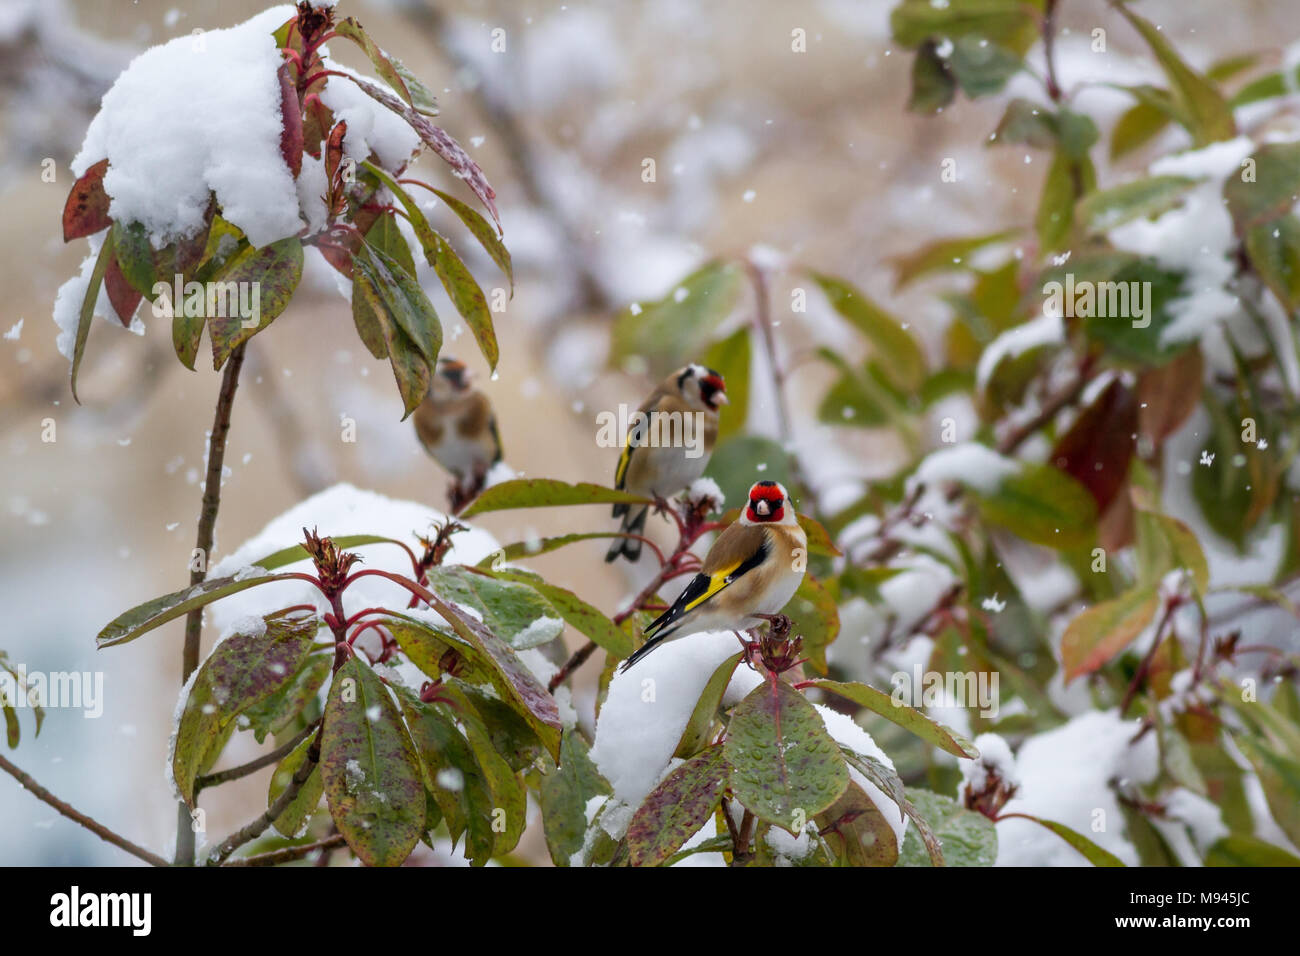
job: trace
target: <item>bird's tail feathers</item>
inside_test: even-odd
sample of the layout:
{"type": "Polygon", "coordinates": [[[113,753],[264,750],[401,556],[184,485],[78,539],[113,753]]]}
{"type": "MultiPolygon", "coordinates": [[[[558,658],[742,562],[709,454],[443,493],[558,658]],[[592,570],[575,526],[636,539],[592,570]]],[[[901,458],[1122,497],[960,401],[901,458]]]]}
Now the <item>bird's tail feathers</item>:
{"type": "MultiPolygon", "coordinates": [[[[619,537],[613,540],[605,558],[606,562],[613,562],[623,555],[631,562],[639,561],[643,542],[637,538],[619,537]]],[[[627,510],[630,506],[623,504],[621,531],[630,534],[643,534],[648,514],[648,507],[643,507],[634,512],[627,510]]],[[[616,516],[620,505],[615,505],[616,516]]]]}

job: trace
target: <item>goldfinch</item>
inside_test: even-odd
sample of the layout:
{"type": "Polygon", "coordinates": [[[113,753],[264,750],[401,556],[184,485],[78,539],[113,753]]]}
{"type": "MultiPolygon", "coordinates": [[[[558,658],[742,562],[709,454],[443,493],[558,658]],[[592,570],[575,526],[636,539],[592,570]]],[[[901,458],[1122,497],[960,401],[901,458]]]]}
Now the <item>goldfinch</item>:
{"type": "MultiPolygon", "coordinates": [[[[710,369],[692,363],[664,379],[640,408],[627,437],[615,474],[615,488],[662,501],[685,489],[703,474],[716,442],[720,407],[728,403],[723,376],[710,369]],[[702,424],[702,433],[694,430],[702,424]]],[[[648,510],[647,506],[615,504],[612,516],[622,518],[621,531],[632,534],[643,534],[648,510]]],[[[634,562],[639,560],[643,542],[635,538],[615,538],[606,556],[606,562],[613,562],[621,555],[634,562]]]]}
{"type": "Polygon", "coordinates": [[[645,629],[648,640],[625,661],[621,669],[626,671],[661,643],[685,628],[690,633],[714,630],[744,630],[781,611],[794,595],[804,576],[807,540],[785,488],[775,481],[761,481],[751,486],[746,507],[739,519],[723,530],[707,553],[699,573],[695,575],[672,605],[645,629]]]}
{"type": "Polygon", "coordinates": [[[453,479],[449,493],[452,512],[458,512],[482,490],[488,472],[503,456],[495,415],[487,396],[473,385],[469,371],[463,363],[453,358],[443,357],[438,360],[428,394],[412,415],[417,435],[426,452],[451,474],[453,479]]]}

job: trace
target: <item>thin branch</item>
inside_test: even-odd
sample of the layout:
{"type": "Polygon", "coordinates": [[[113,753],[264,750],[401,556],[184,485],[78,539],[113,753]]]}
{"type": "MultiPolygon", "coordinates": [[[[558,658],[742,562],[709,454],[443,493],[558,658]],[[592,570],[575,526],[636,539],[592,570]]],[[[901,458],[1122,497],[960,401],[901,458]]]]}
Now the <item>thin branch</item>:
{"type": "Polygon", "coordinates": [[[321,840],[308,844],[289,847],[228,861],[222,865],[229,867],[248,867],[273,866],[295,861],[316,852],[326,852],[344,845],[346,841],[341,833],[336,833],[321,840]]]}
{"type": "Polygon", "coordinates": [[[1042,32],[1047,73],[1046,78],[1046,86],[1047,92],[1053,103],[1059,103],[1063,97],[1063,93],[1058,81],[1056,70],[1054,53],[1055,37],[1055,17],[1058,0],[1047,0],[1042,21],[1042,32]]]}
{"type": "Polygon", "coordinates": [[[260,836],[286,811],[319,763],[323,726],[317,729],[316,736],[303,761],[286,788],[268,809],[254,820],[226,838],[208,858],[207,865],[221,865],[240,847],[260,836]]]}
{"type": "Polygon", "coordinates": [[[67,818],[89,830],[107,842],[154,866],[169,866],[168,862],[163,858],[128,840],[56,797],[28,774],[0,754],[0,768],[15,778],[23,788],[67,818]]]}
{"type": "Polygon", "coordinates": [[[195,800],[202,790],[212,786],[217,786],[249,775],[269,766],[277,764],[291,753],[316,730],[320,722],[319,718],[306,727],[287,743],[278,748],[247,763],[225,770],[199,777],[194,783],[194,792],[195,800]]]}
{"type": "MultiPolygon", "coordinates": [[[[195,586],[205,580],[215,535],[215,527],[220,504],[221,482],[234,398],[246,352],[246,343],[241,343],[232,352],[226,362],[208,442],[208,463],[195,547],[202,557],[200,569],[191,571],[190,583],[195,586]]],[[[198,666],[203,608],[192,609],[187,615],[183,651],[181,680],[184,685],[198,666]]],[[[180,800],[177,809],[177,834],[174,861],[177,865],[193,865],[195,844],[190,809],[180,800]]]]}

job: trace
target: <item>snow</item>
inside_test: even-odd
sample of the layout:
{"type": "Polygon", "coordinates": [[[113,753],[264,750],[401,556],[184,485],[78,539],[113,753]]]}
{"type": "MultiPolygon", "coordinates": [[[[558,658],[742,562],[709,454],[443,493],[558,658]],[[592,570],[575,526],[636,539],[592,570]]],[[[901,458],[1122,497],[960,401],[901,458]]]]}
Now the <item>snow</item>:
{"type": "Polygon", "coordinates": [[[1065,333],[1063,316],[1044,312],[1042,316],[1006,331],[997,336],[982,352],[977,367],[977,389],[982,392],[986,389],[991,378],[1003,358],[1016,358],[1037,347],[1065,344],[1065,333]]]}
{"type": "Polygon", "coordinates": [[[715,480],[707,477],[701,477],[691,484],[685,496],[688,501],[696,504],[709,503],[708,512],[712,513],[721,512],[725,505],[725,497],[715,480]]]}
{"type": "Polygon", "coordinates": [[[1165,345],[1195,340],[1220,320],[1236,312],[1238,299],[1223,287],[1233,278],[1236,267],[1231,254],[1237,244],[1231,218],[1222,198],[1223,179],[1238,172],[1242,161],[1256,150],[1254,142],[1244,136],[1195,150],[1164,157],[1150,165],[1149,174],[1205,177],[1204,182],[1187,192],[1183,203],[1152,220],[1138,219],[1111,230],[1108,236],[1117,248],[1154,258],[1162,267],[1185,272],[1184,295],[1167,307],[1174,318],[1161,332],[1161,343],[1165,345]]]}
{"type": "MultiPolygon", "coordinates": [[[[234,575],[272,553],[302,542],[302,528],[315,529],[323,536],[374,534],[402,540],[418,552],[415,535],[428,532],[432,525],[446,520],[442,512],[421,503],[393,499],[343,483],[314,495],[269,522],[264,529],[210,567],[210,578],[234,575]]],[[[326,612],[328,605],[318,590],[306,581],[291,580],[251,588],[209,605],[211,624],[221,633],[237,620],[250,615],[260,616],[287,606],[306,603],[326,612]]],[[[342,596],[347,615],[368,607],[405,609],[410,595],[404,588],[380,577],[366,576],[354,582],[342,596]]],[[[475,564],[501,547],[489,533],[473,528],[455,535],[445,563],[475,564]]],[[[364,557],[357,569],[377,569],[409,575],[413,572],[407,552],[392,544],[374,544],[354,549],[364,557]]],[[[310,570],[307,559],[277,570],[277,572],[310,570]]]]}
{"type": "MultiPolygon", "coordinates": [[[[56,347],[63,356],[71,361],[74,352],[77,328],[80,320],[80,313],[99,251],[104,241],[104,234],[89,237],[90,254],[83,260],[78,274],[63,283],[56,294],[53,310],[53,318],[58,330],[56,347]]],[[[101,285],[93,314],[108,321],[117,328],[122,328],[108,297],[106,287],[101,285]]],[[[144,334],[144,326],[138,316],[132,319],[129,331],[139,335],[144,334]]]]}
{"type": "MultiPolygon", "coordinates": [[[[615,675],[598,719],[591,757],[615,791],[601,814],[600,823],[613,837],[620,838],[633,811],[670,771],[674,764],[672,754],[709,677],[723,661],[739,649],[731,632],[705,632],[667,644],[632,670],[615,675]]],[[[892,761],[853,719],[820,705],[814,705],[834,740],[893,769],[892,761]]],[[[853,779],[889,821],[900,844],[907,823],[895,803],[856,771],[850,770],[853,779]]],[[[737,668],[722,702],[728,706],[739,701],[761,682],[761,677],[741,664],[737,668]]]]}
{"type": "MultiPolygon", "coordinates": [[[[1052,730],[1030,737],[1022,746],[1015,761],[1021,783],[1018,793],[1006,804],[1005,813],[1024,813],[1069,826],[1130,865],[1138,864],[1137,852],[1124,834],[1124,817],[1109,781],[1117,778],[1126,787],[1152,782],[1159,768],[1155,734],[1147,734],[1135,743],[1129,743],[1138,730],[1138,720],[1121,720],[1116,709],[1087,712],[1052,730]]],[[[998,822],[998,866],[1087,866],[1081,854],[1037,824],[1025,820],[1011,819],[998,822]]]]}
{"type": "MultiPolygon", "coordinates": [[[[678,741],[710,676],[725,659],[739,651],[739,644],[732,632],[703,632],[665,644],[631,670],[614,675],[598,719],[591,756],[619,800],[634,807],[639,805],[663,778],[678,741]]],[[[760,683],[760,677],[742,664],[737,667],[727,693],[727,700],[738,700],[760,683]]]]}
{"type": "Polygon", "coordinates": [[[957,761],[961,772],[964,792],[980,793],[986,789],[990,773],[994,772],[1009,787],[1018,785],[1015,759],[1008,744],[1004,738],[994,733],[985,733],[978,736],[973,742],[980,755],[978,759],[957,761]]]}
{"type": "MultiPolygon", "coordinates": [[[[420,145],[419,136],[401,117],[379,104],[354,83],[335,76],[326,85],[321,95],[322,102],[333,111],[336,121],[347,121],[347,132],[344,138],[344,155],[359,164],[373,151],[385,169],[397,169],[410,160],[413,153],[420,145]]],[[[378,81],[373,80],[325,57],[324,61],[327,67],[378,85],[378,81]]]]}
{"type": "Polygon", "coordinates": [[[105,95],[71,168],[77,177],[105,157],[110,161],[103,185],[111,199],[110,214],[115,220],[143,222],[156,246],[196,233],[202,224],[212,191],[226,218],[244,231],[252,244],[259,247],[297,233],[301,225],[292,173],[281,154],[281,95],[277,72],[282,61],[271,32],[293,16],[293,7],[277,5],[234,27],[178,37],[137,55],[105,95]]]}
{"type": "Polygon", "coordinates": [[[999,454],[991,448],[974,442],[967,442],[940,449],[930,453],[919,465],[909,482],[909,488],[914,488],[917,483],[928,485],[951,481],[959,482],[981,494],[994,494],[1005,479],[1015,474],[1017,467],[1014,461],[999,454]]]}

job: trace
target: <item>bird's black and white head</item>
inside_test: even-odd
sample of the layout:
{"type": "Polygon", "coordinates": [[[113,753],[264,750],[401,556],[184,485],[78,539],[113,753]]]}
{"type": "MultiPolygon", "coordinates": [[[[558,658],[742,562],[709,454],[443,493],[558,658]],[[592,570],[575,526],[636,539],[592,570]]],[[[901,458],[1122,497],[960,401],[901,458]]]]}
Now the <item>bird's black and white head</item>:
{"type": "Polygon", "coordinates": [[[445,356],[439,358],[430,385],[430,393],[435,400],[443,401],[458,397],[470,391],[472,387],[472,377],[465,363],[451,357],[445,356]]]}
{"type": "Polygon", "coordinates": [[[724,379],[718,372],[697,364],[691,364],[674,373],[676,388],[688,404],[697,409],[716,413],[722,405],[728,404],[724,379]]]}
{"type": "Polygon", "coordinates": [[[749,491],[746,507],[741,517],[741,522],[749,524],[779,524],[792,525],[798,523],[794,507],[784,486],[775,481],[765,480],[753,484],[749,491]]]}

